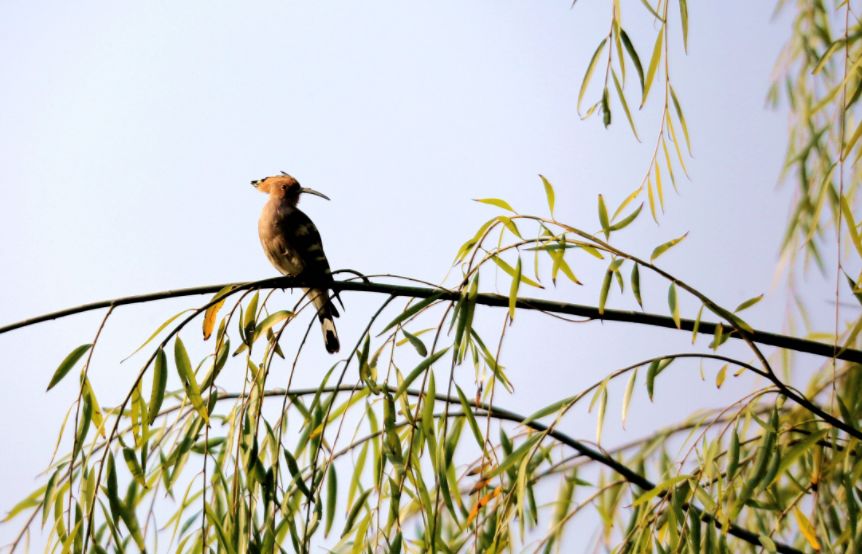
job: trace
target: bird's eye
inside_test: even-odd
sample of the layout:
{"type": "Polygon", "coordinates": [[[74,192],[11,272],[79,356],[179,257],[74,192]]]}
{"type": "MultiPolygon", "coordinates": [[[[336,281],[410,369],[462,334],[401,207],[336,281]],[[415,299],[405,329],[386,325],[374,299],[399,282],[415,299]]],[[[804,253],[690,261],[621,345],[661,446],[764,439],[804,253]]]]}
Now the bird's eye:
{"type": "Polygon", "coordinates": [[[288,187],[287,185],[283,185],[281,186],[282,190],[283,191],[287,192],[288,187]]]}

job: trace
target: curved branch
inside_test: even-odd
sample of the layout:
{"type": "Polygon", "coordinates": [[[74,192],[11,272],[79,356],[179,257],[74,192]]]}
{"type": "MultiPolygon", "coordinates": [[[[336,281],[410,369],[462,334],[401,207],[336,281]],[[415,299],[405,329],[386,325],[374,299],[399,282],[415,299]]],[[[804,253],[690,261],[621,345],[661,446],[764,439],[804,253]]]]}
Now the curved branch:
{"type": "MultiPolygon", "coordinates": [[[[635,311],[605,309],[601,314],[596,307],[534,298],[518,298],[517,305],[518,309],[534,310],[585,317],[598,320],[634,323],[673,329],[678,329],[672,317],[635,311]]],[[[99,301],[45,314],[16,322],[0,327],[0,334],[32,325],[114,305],[119,306],[172,298],[216,293],[229,284],[214,285],[170,290],[99,301]]],[[[845,348],[835,353],[833,345],[754,329],[748,337],[752,342],[830,358],[834,357],[849,362],[862,363],[862,350],[845,348]]],[[[437,297],[443,300],[457,301],[460,297],[460,292],[443,288],[419,287],[356,281],[337,281],[331,285],[334,291],[355,291],[421,298],[437,297]]],[[[245,288],[294,288],[304,284],[301,280],[289,277],[277,277],[254,282],[232,283],[245,288]]],[[[498,294],[480,293],[475,303],[488,306],[508,308],[509,298],[498,294]]],[[[698,328],[699,333],[715,335],[717,323],[700,321],[698,328]]],[[[695,328],[695,320],[681,318],[678,330],[691,331],[695,328]]],[[[737,333],[733,332],[727,334],[730,338],[745,339],[737,333]]]]}

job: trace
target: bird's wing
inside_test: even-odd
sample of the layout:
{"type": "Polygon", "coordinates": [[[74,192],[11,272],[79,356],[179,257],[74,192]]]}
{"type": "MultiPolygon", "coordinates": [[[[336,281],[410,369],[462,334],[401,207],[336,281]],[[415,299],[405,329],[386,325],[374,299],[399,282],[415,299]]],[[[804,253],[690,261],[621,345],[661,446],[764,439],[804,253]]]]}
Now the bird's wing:
{"type": "Polygon", "coordinates": [[[322,239],[316,227],[309,217],[298,209],[282,220],[280,227],[281,232],[289,244],[303,262],[302,276],[326,286],[333,282],[330,266],[323,249],[322,239]]]}
{"type": "Polygon", "coordinates": [[[307,215],[299,210],[295,210],[280,222],[280,230],[288,245],[303,262],[303,274],[311,279],[320,280],[325,283],[331,279],[330,267],[324,252],[321,237],[316,227],[307,215]]]}

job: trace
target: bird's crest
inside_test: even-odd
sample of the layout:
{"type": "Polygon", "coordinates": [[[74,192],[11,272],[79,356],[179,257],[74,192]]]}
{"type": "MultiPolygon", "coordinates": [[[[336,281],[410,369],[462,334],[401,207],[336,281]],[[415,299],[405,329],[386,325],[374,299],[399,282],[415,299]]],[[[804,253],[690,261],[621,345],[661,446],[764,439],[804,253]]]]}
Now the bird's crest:
{"type": "Polygon", "coordinates": [[[290,187],[299,186],[299,184],[295,178],[283,171],[282,171],[280,175],[269,176],[261,179],[251,181],[251,185],[258,189],[261,192],[268,194],[278,187],[288,188],[290,187]]]}

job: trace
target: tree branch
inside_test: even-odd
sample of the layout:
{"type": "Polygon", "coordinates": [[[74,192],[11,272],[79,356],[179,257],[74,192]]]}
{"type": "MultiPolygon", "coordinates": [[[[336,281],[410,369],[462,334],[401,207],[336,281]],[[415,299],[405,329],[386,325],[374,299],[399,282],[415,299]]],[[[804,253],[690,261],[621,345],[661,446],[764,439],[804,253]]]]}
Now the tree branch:
{"type": "MultiPolygon", "coordinates": [[[[596,320],[625,322],[673,329],[677,329],[672,317],[643,312],[605,309],[601,315],[596,307],[534,298],[518,298],[517,305],[519,309],[534,310],[585,317],[596,320]]],[[[85,304],[19,321],[0,327],[0,334],[39,323],[111,306],[119,306],[172,298],[216,293],[227,285],[219,284],[123,297],[85,304]]],[[[833,345],[754,329],[747,337],[757,343],[805,353],[862,364],[862,350],[845,348],[835,352],[833,345]]],[[[383,283],[352,281],[337,281],[331,285],[334,291],[355,291],[421,298],[437,297],[443,300],[457,300],[461,297],[458,291],[440,288],[406,286],[383,283]]],[[[301,280],[289,277],[279,277],[253,282],[235,283],[235,287],[250,289],[299,287],[304,284],[301,280]]],[[[477,296],[475,303],[488,306],[508,308],[509,298],[501,295],[484,293],[477,296]]],[[[715,335],[717,323],[701,321],[698,326],[698,333],[715,335]]],[[[695,320],[681,318],[679,330],[692,331],[695,326],[695,320]]],[[[730,332],[729,337],[739,339],[744,339],[738,332],[730,332]]]]}

